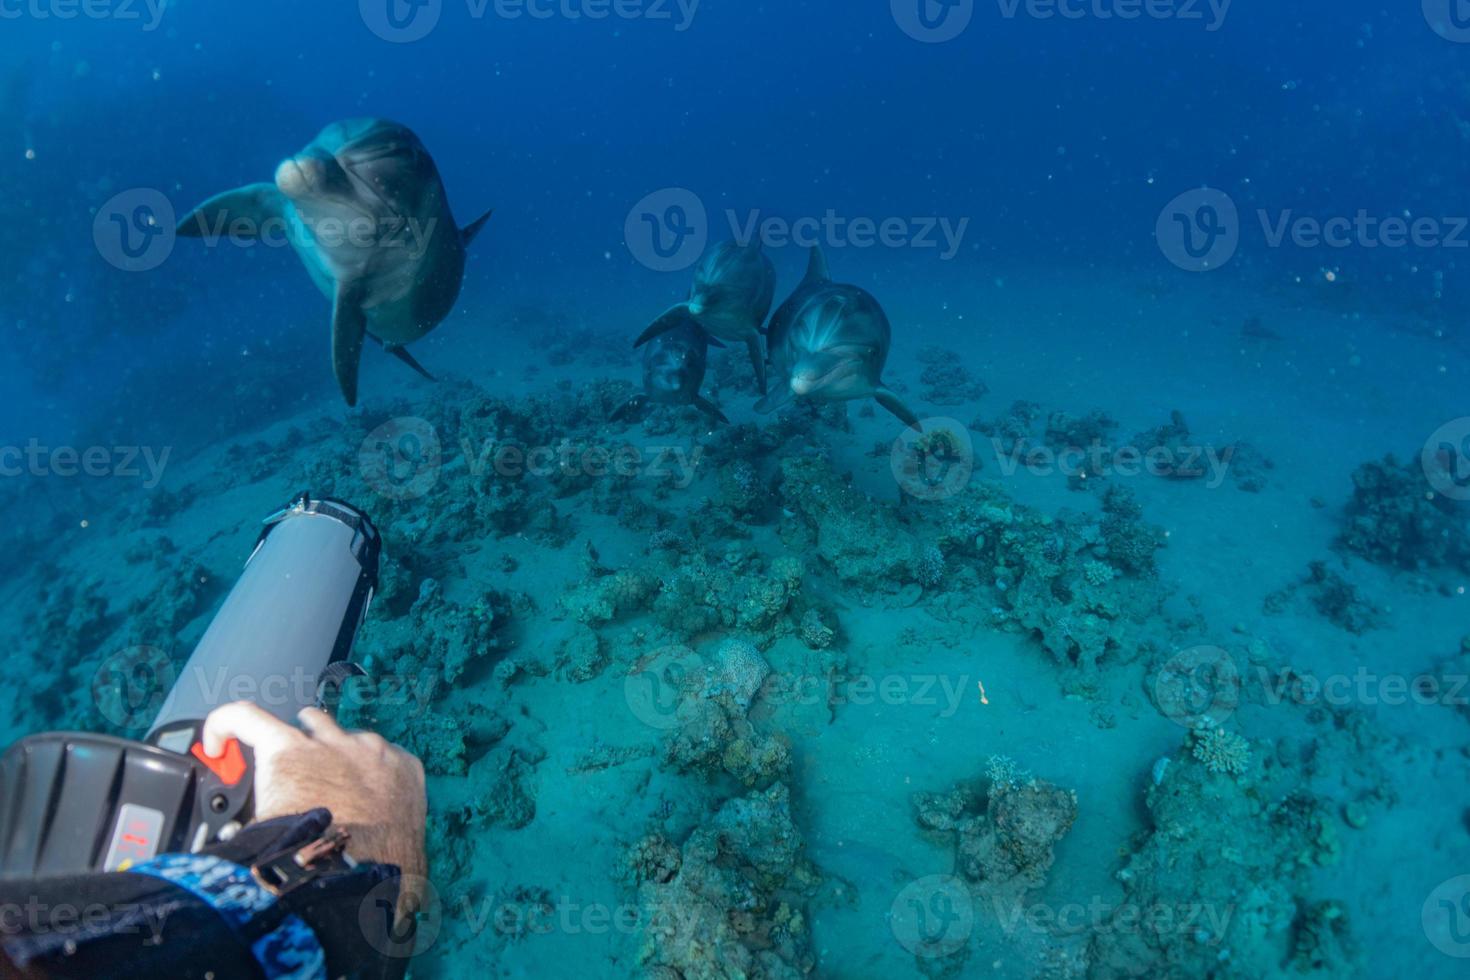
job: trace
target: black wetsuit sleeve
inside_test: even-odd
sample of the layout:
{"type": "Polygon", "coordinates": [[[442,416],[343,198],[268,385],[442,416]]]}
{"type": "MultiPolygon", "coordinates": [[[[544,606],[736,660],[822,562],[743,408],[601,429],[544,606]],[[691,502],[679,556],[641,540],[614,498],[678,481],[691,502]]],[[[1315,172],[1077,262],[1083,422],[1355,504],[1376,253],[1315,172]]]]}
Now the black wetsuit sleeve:
{"type": "MultiPolygon", "coordinates": [[[[153,876],[124,872],[0,882],[0,978],[76,978],[80,980],[178,978],[185,980],[261,980],[269,975],[251,948],[255,941],[272,933],[288,916],[296,916],[309,927],[325,954],[326,976],[368,980],[398,980],[408,965],[393,939],[392,908],[397,895],[397,868],[363,863],[353,870],[312,879],[285,895],[243,925],[229,923],[213,905],[187,889],[153,876]]],[[[314,840],[331,824],[328,811],[316,810],[303,815],[273,820],[244,829],[231,841],[204,852],[245,868],[264,856],[314,840]]]]}

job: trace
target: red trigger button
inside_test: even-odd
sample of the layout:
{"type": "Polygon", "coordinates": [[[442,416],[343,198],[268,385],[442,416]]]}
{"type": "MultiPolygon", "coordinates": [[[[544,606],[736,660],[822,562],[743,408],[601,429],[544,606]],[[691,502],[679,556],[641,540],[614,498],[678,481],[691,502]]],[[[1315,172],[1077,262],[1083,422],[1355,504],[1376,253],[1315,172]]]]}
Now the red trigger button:
{"type": "Polygon", "coordinates": [[[223,752],[219,757],[209,757],[205,752],[202,743],[196,743],[192,748],[192,754],[214,773],[227,786],[235,787],[245,775],[247,767],[240,744],[237,739],[228,739],[223,752]]]}

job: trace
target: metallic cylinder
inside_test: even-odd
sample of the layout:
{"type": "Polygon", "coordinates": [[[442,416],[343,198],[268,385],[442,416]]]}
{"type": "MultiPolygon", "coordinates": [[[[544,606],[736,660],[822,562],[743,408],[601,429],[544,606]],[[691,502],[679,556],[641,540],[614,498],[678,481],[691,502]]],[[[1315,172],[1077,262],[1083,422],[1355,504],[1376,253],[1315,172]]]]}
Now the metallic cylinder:
{"type": "Polygon", "coordinates": [[[291,724],[300,710],[317,703],[319,686],[329,665],[348,659],[377,583],[380,537],[367,515],[348,505],[332,500],[313,500],[306,493],[269,519],[241,575],[180,674],[149,731],[147,741],[170,748],[169,732],[193,731],[214,708],[233,701],[250,701],[291,724]]]}

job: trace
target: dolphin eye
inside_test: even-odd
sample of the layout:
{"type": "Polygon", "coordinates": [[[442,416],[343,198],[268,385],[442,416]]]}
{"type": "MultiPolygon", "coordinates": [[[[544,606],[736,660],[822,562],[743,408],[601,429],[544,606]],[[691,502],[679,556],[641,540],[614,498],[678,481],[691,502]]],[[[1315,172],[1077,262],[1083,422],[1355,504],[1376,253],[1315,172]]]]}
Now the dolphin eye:
{"type": "MultiPolygon", "coordinates": [[[[401,140],[391,139],[372,144],[357,143],[344,149],[341,155],[358,164],[373,162],[398,155],[404,151],[405,145],[401,140]]],[[[413,155],[417,158],[417,148],[413,147],[413,155]]]]}

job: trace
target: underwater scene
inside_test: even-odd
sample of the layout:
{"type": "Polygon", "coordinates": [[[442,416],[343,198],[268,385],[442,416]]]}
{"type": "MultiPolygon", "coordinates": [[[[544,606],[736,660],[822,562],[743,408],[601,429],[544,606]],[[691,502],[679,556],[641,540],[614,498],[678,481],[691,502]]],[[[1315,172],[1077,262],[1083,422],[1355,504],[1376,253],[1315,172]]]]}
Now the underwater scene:
{"type": "Polygon", "coordinates": [[[0,639],[12,665],[0,692],[1,745],[46,729],[140,737],[256,547],[263,520],[301,493],[352,503],[382,534],[381,572],[336,707],[344,725],[375,731],[421,758],[428,780],[427,870],[409,975],[426,978],[1087,978],[1466,977],[1470,964],[1470,7],[1460,0],[1320,3],[1240,0],[0,0],[0,514],[0,639]]]}

